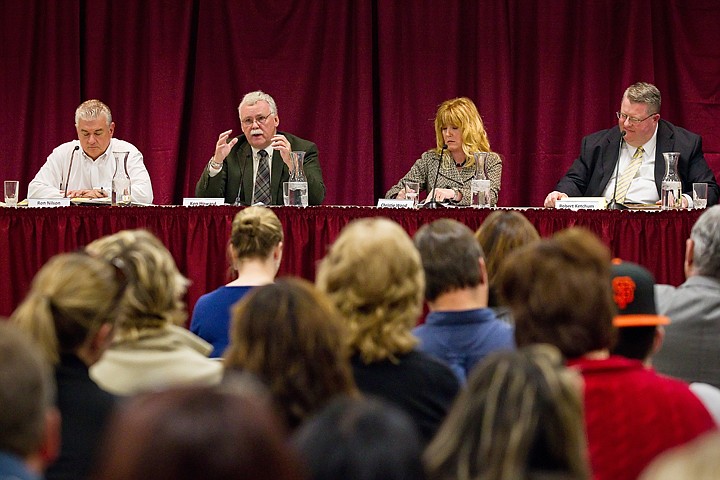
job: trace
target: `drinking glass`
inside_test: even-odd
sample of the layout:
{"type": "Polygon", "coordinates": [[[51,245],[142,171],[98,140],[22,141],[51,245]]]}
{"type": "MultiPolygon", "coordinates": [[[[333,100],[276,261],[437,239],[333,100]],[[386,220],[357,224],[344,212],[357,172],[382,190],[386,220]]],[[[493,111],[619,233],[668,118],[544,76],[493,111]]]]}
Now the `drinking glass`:
{"type": "Polygon", "coordinates": [[[17,207],[18,198],[19,190],[19,181],[8,180],[4,182],[4,197],[6,206],[11,207],[17,207]]]}
{"type": "Polygon", "coordinates": [[[473,179],[471,182],[471,206],[476,208],[489,207],[491,206],[491,181],[484,179],[473,179]]]}
{"type": "Polygon", "coordinates": [[[417,207],[418,203],[419,189],[420,187],[419,182],[406,181],[404,184],[405,191],[405,195],[406,199],[413,200],[413,207],[417,207]]]}
{"type": "Polygon", "coordinates": [[[708,183],[693,183],[693,200],[694,208],[699,209],[705,209],[707,206],[707,201],[708,183]]]}

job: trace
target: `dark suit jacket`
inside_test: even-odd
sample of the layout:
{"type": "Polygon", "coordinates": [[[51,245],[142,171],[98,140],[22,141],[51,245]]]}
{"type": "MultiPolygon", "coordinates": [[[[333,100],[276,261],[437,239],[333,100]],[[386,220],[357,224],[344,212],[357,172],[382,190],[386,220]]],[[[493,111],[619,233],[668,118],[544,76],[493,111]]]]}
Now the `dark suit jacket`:
{"type": "MultiPolygon", "coordinates": [[[[616,127],[597,132],[585,137],[582,142],[580,157],[576,159],[566,174],[557,184],[556,190],[572,196],[602,196],[617,164],[620,142],[620,129],[616,127]]],[[[683,192],[692,196],[692,183],[708,182],[708,206],[716,204],[720,195],[720,188],[704,157],[701,137],[661,119],[658,126],[655,165],[655,181],[659,197],[662,180],[665,174],[665,163],[662,152],[681,152],[678,167],[678,173],[681,179],[683,192]]]]}
{"type": "MultiPolygon", "coordinates": [[[[240,202],[245,205],[251,205],[254,178],[252,150],[244,135],[240,135],[236,144],[223,162],[222,170],[213,177],[209,177],[207,165],[196,185],[195,193],[197,197],[223,197],[228,204],[234,204],[242,181],[242,186],[240,202]]],[[[286,137],[290,143],[292,151],[305,151],[304,168],[304,173],[307,179],[309,194],[308,205],[320,205],[325,197],[325,189],[318,157],[318,149],[314,143],[284,132],[278,132],[286,137]]],[[[270,189],[271,189],[271,204],[276,205],[283,205],[282,183],[289,181],[289,170],[278,151],[274,151],[272,159],[270,189]]]]}

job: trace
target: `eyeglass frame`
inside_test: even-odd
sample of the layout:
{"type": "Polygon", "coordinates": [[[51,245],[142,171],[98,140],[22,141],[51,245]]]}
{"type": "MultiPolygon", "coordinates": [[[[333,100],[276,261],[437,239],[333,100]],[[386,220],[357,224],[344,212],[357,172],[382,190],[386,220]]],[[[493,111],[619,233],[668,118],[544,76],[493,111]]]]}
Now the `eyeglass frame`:
{"type": "Polygon", "coordinates": [[[251,127],[255,122],[259,125],[264,125],[271,116],[275,115],[275,113],[271,112],[267,115],[262,115],[254,117],[249,117],[241,120],[241,124],[247,127],[251,127]]]}
{"type": "Polygon", "coordinates": [[[623,121],[623,123],[627,120],[629,120],[631,124],[636,125],[637,125],[654,116],[658,114],[656,113],[651,114],[643,119],[638,119],[630,116],[619,111],[617,111],[616,114],[617,119],[623,121]]]}

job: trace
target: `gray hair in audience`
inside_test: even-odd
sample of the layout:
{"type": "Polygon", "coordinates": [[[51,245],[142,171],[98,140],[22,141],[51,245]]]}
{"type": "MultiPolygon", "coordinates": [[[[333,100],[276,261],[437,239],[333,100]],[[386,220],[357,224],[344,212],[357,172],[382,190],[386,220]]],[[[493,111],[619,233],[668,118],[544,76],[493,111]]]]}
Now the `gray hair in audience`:
{"type": "Polygon", "coordinates": [[[102,115],[106,116],[106,120],[108,127],[112,122],[112,115],[109,107],[99,100],[95,99],[84,101],[76,110],[75,115],[75,125],[77,126],[80,119],[87,120],[97,119],[102,115]]]}
{"type": "Polygon", "coordinates": [[[54,383],[49,365],[45,360],[39,348],[26,333],[4,319],[0,319],[0,451],[13,453],[21,457],[25,457],[32,453],[41,445],[45,432],[46,412],[53,408],[55,391],[54,383]]]}
{"type": "Polygon", "coordinates": [[[264,101],[269,104],[271,113],[277,115],[277,107],[275,101],[271,95],[267,94],[262,91],[258,90],[246,94],[243,98],[238,107],[238,111],[244,106],[251,106],[256,104],[260,101],[264,101]]]}
{"type": "Polygon", "coordinates": [[[693,262],[695,273],[720,279],[720,205],[716,205],[706,210],[698,219],[692,229],[690,237],[694,243],[693,262]]]}
{"type": "Polygon", "coordinates": [[[648,114],[654,114],[659,113],[661,105],[661,96],[660,92],[656,86],[645,82],[637,82],[626,89],[624,93],[624,98],[627,98],[630,102],[646,104],[648,109],[648,114]]]}

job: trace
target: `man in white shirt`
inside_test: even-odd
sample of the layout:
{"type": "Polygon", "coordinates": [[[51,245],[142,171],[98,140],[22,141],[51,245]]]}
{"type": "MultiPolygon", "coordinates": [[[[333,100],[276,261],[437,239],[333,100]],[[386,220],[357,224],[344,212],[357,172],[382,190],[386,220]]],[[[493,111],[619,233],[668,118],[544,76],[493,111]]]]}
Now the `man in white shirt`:
{"type": "Polygon", "coordinates": [[[144,203],[152,203],[153,199],[152,185],[140,151],[133,145],[128,142],[113,138],[115,125],[109,108],[99,100],[89,100],[80,104],[75,113],[75,124],[79,139],[63,144],[54,149],[43,166],[29,185],[27,198],[57,198],[61,197],[80,198],[101,198],[110,196],[113,175],[116,169],[116,162],[113,152],[128,152],[126,170],[131,182],[131,196],[133,202],[144,203]]]}
{"type": "Polygon", "coordinates": [[[607,200],[617,199],[617,204],[630,203],[653,204],[659,201],[661,184],[665,171],[663,152],[680,152],[678,171],[682,185],[683,207],[688,207],[693,183],[708,183],[708,206],[716,204],[720,193],[715,177],[704,157],[701,137],[691,132],[660,119],[661,96],[658,88],[649,83],[639,82],[627,88],[623,96],[620,109],[617,113],[618,126],[589,135],[583,139],[580,155],[557,185],[556,190],[548,194],[544,202],[544,207],[553,207],[558,199],[577,196],[605,196],[607,200]],[[633,162],[633,157],[639,161],[628,178],[629,184],[623,182],[623,175],[633,162]],[[615,185],[618,176],[620,180],[616,191],[615,185]],[[621,132],[625,132],[621,148],[621,132]]]}

